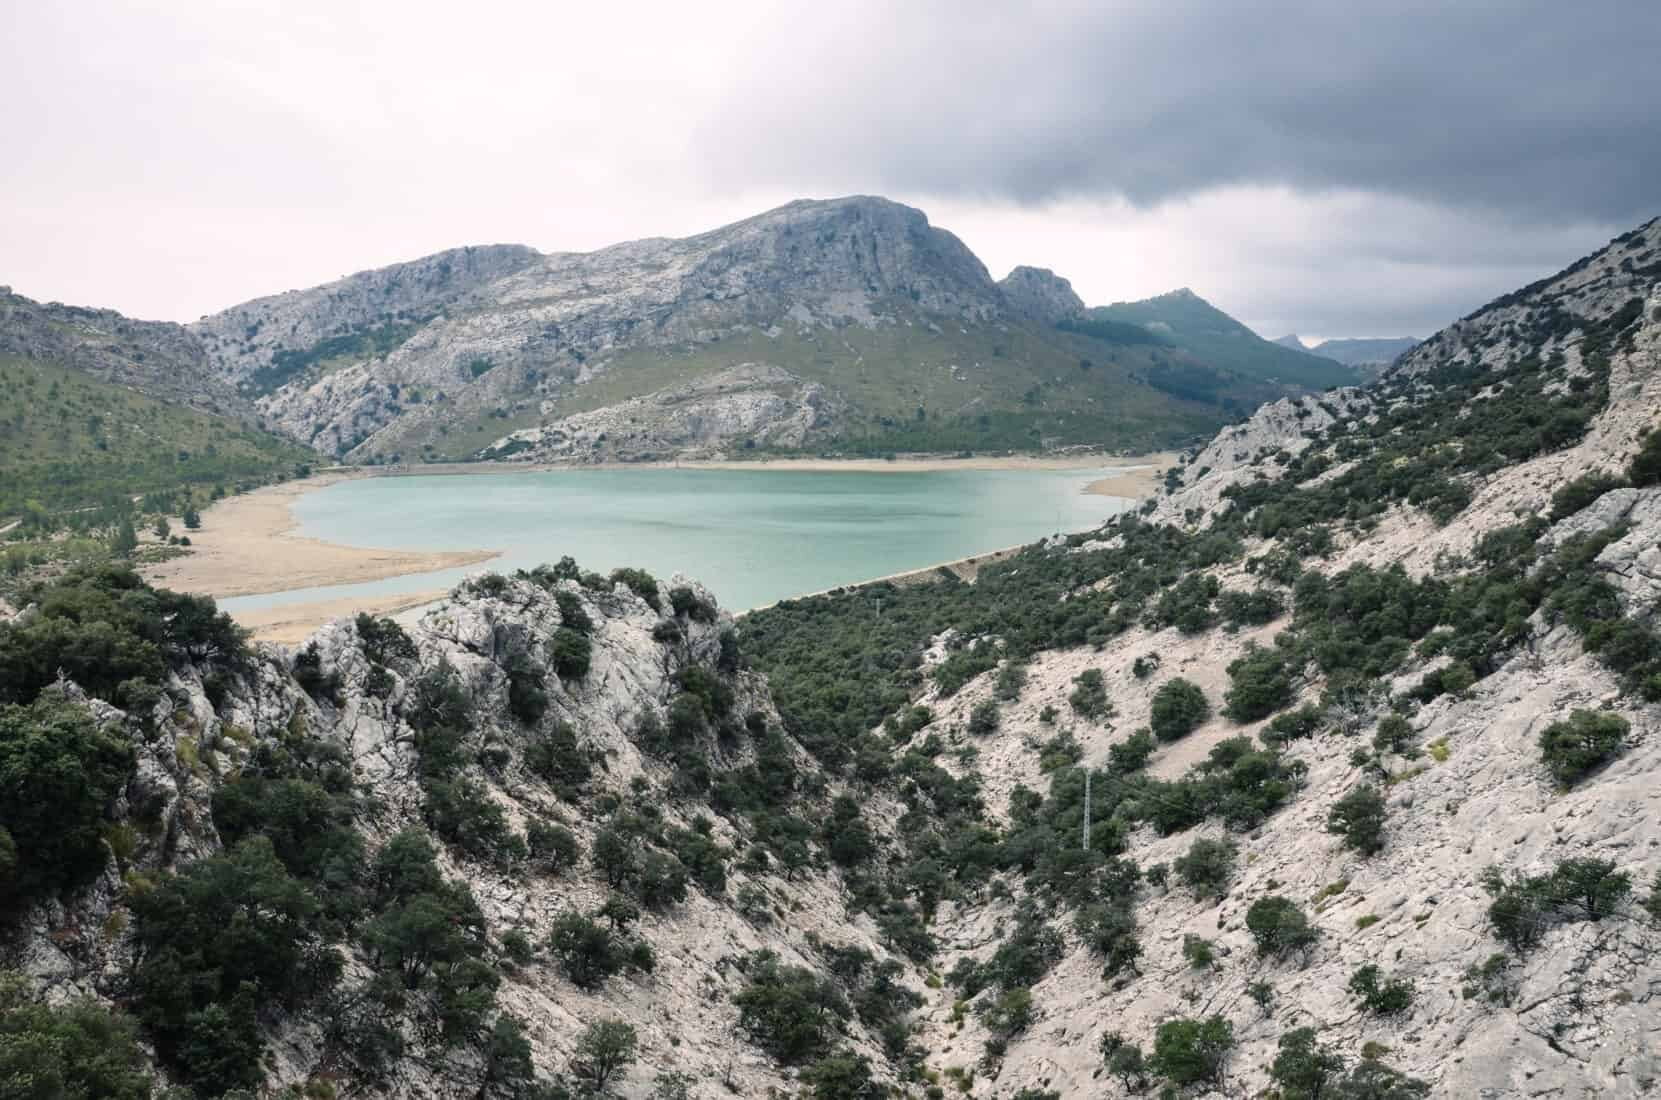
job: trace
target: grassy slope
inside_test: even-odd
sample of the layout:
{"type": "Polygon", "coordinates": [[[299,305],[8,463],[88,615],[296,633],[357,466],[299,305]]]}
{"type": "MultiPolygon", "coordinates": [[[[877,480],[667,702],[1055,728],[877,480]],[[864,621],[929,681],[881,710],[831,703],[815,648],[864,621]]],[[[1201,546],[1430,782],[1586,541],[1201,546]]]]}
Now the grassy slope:
{"type": "Polygon", "coordinates": [[[209,485],[261,479],[316,459],[315,453],[231,420],[168,404],[69,368],[13,357],[0,358],[0,515],[15,515],[31,500],[46,510],[61,510],[184,485],[209,485]]]}
{"type": "MultiPolygon", "coordinates": [[[[587,384],[558,390],[553,418],[590,410],[683,384],[727,367],[752,363],[777,365],[838,392],[855,408],[844,430],[821,449],[876,451],[895,449],[1032,449],[1071,442],[1130,449],[1181,443],[1209,433],[1280,390],[1224,373],[1208,401],[1175,396],[1148,385],[1149,374],[1192,363],[1180,350],[1147,345],[1122,345],[1035,326],[961,326],[916,322],[870,328],[852,325],[833,329],[785,330],[775,337],[754,329],[712,343],[670,348],[633,349],[600,361],[605,369],[587,384]]],[[[424,425],[383,446],[408,455],[429,442],[428,457],[462,458],[511,430],[539,422],[533,402],[503,418],[485,415],[450,425],[445,435],[433,438],[424,425]]]]}
{"type": "Polygon", "coordinates": [[[1356,384],[1360,379],[1354,370],[1341,364],[1263,340],[1245,326],[1192,293],[1178,292],[1138,302],[1120,303],[1089,310],[1092,318],[1130,322],[1151,327],[1202,361],[1217,367],[1224,367],[1258,379],[1317,390],[1331,386],[1356,384]]]}

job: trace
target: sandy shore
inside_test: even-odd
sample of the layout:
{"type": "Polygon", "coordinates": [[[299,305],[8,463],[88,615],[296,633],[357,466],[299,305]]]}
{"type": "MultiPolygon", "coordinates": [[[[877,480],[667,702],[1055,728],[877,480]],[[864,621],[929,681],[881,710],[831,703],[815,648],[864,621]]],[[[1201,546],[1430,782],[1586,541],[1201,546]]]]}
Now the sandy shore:
{"type": "Polygon", "coordinates": [[[279,592],[318,586],[363,582],[475,564],[497,556],[497,551],[481,550],[431,552],[387,550],[344,546],[291,534],[297,523],[289,507],[298,496],[344,479],[344,474],[324,474],[268,487],[219,501],[202,513],[202,528],[189,532],[193,553],[144,568],[144,578],[163,587],[211,595],[217,598],[279,592]]]}

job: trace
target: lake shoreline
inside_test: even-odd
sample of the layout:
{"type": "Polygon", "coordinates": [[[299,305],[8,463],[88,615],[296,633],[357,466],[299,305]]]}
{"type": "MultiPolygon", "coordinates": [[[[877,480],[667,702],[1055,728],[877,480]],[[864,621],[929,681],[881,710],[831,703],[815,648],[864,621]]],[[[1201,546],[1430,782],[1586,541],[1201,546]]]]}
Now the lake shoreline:
{"type": "MultiPolygon", "coordinates": [[[[494,549],[403,551],[340,544],[296,535],[293,505],[301,496],[345,481],[371,477],[454,476],[526,473],[579,473],[592,470],[707,470],[765,472],[904,472],[1116,469],[1112,475],[1089,482],[1081,491],[1091,494],[1136,499],[1153,492],[1178,456],[1169,452],[1149,455],[1117,456],[1098,453],[1061,456],[912,456],[881,459],[772,458],[749,461],[691,460],[681,462],[569,464],[467,463],[401,467],[348,467],[324,469],[308,478],[264,487],[220,501],[202,513],[202,528],[192,532],[193,553],[145,568],[146,579],[161,586],[223,598],[262,595],[408,576],[485,563],[501,555],[494,549]]],[[[257,640],[295,645],[327,621],[361,612],[378,615],[402,614],[444,596],[445,589],[423,592],[335,598],[232,612],[257,640]]],[[[1001,550],[894,575],[891,579],[932,575],[939,568],[959,570],[1013,551],[1001,550]]]]}

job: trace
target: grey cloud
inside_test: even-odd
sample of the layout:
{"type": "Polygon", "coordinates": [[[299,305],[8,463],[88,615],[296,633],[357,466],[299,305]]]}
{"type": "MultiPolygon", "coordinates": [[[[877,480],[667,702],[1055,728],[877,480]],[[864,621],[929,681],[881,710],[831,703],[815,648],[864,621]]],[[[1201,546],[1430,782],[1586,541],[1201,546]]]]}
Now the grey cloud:
{"type": "Polygon", "coordinates": [[[1652,214],[1661,194],[1661,5],[1651,0],[1474,0],[1394,3],[1299,0],[1210,3],[1017,5],[952,0],[872,9],[804,35],[797,50],[772,52],[773,62],[738,75],[725,105],[701,130],[713,170],[805,186],[840,178],[851,185],[1030,202],[1068,196],[1118,194],[1147,205],[1232,183],[1285,184],[1299,189],[1356,188],[1544,220],[1595,217],[1621,222],[1652,214]]]}

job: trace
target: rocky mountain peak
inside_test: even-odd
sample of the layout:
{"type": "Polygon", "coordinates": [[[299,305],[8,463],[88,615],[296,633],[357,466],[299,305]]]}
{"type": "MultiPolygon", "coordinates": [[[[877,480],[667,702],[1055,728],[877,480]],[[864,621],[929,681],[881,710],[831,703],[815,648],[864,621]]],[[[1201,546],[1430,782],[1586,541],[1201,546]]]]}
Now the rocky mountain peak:
{"type": "Polygon", "coordinates": [[[1022,265],[1015,268],[998,284],[1005,297],[1015,309],[1048,323],[1076,318],[1084,312],[1085,304],[1074,291],[1069,280],[1059,276],[1049,269],[1022,265]]]}

